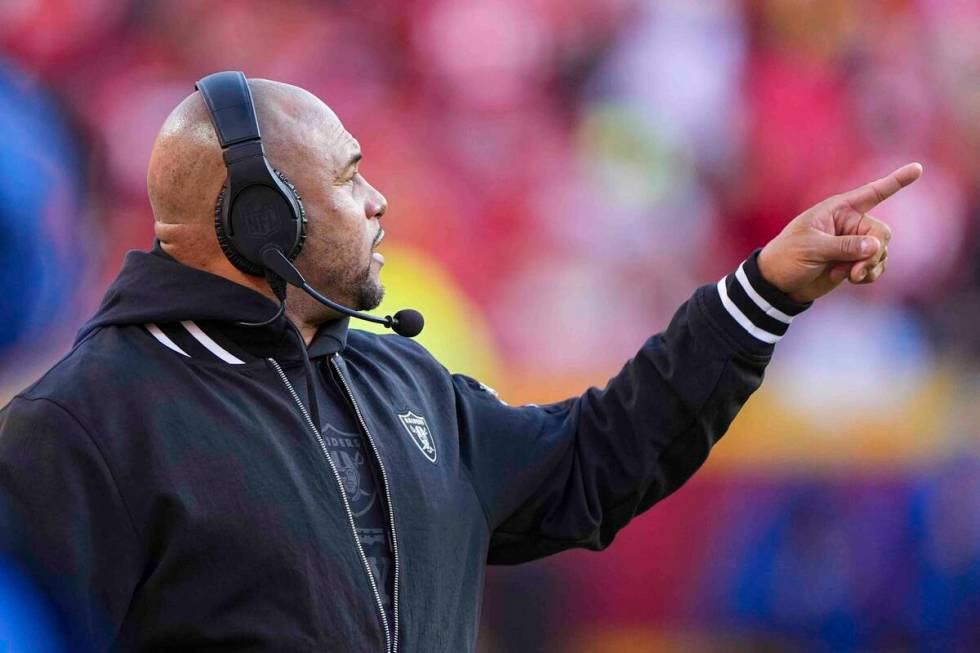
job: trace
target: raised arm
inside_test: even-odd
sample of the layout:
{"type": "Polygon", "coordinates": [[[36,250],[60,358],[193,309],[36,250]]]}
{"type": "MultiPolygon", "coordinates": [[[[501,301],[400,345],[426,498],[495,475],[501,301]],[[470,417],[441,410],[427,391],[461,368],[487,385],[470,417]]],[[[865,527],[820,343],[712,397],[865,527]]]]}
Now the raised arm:
{"type": "Polygon", "coordinates": [[[677,311],[666,330],[649,338],[635,356],[601,390],[593,387],[580,396],[548,405],[506,406],[475,379],[453,374],[462,453],[493,530],[489,562],[517,563],[573,547],[603,549],[629,520],[678,488],[699,468],[749,396],[759,387],[774,347],[797,315],[848,277],[854,283],[872,283],[883,273],[890,230],[865,212],[921,175],[921,165],[911,164],[882,179],[814,206],[790,222],[780,235],[717,283],[699,288],[677,311]]]}

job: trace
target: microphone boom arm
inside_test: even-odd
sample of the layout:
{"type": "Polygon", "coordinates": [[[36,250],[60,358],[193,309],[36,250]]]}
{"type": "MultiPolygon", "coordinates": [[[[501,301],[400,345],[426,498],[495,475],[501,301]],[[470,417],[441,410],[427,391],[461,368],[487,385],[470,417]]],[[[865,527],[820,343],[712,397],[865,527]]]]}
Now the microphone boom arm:
{"type": "Polygon", "coordinates": [[[315,299],[326,306],[340,313],[382,325],[393,330],[400,335],[412,338],[420,333],[424,325],[424,319],[420,313],[412,309],[404,309],[396,312],[394,316],[389,315],[381,318],[345,307],[325,297],[309,285],[298,270],[279,248],[271,244],[265,247],[261,253],[263,264],[270,270],[291,285],[301,289],[315,299]]]}

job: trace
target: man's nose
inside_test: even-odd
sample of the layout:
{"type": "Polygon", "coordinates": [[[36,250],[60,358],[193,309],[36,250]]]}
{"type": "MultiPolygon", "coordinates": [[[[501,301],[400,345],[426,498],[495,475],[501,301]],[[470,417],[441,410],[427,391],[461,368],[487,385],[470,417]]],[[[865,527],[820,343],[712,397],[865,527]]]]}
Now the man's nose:
{"type": "Polygon", "coordinates": [[[388,205],[386,199],[382,194],[369,184],[369,191],[365,208],[367,217],[370,218],[380,218],[386,213],[388,205]]]}

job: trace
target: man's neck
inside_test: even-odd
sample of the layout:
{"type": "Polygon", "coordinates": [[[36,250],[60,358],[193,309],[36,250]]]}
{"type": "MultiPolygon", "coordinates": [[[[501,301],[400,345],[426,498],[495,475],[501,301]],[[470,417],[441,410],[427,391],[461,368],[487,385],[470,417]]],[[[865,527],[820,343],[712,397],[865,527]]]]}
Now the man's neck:
{"type": "Polygon", "coordinates": [[[278,300],[265,278],[246,274],[237,268],[219,251],[217,255],[210,251],[201,253],[197,255],[192,251],[186,251],[161,239],[160,245],[163,251],[182,264],[214,274],[244,286],[267,297],[278,304],[278,300]]]}
{"type": "MultiPolygon", "coordinates": [[[[217,275],[244,286],[259,293],[278,304],[279,300],[265,278],[246,274],[237,268],[223,256],[212,256],[204,260],[195,260],[191,257],[183,256],[181,251],[162,242],[163,249],[176,260],[183,264],[217,275]]],[[[287,304],[286,315],[298,329],[307,347],[313,340],[321,324],[327,320],[341,318],[340,314],[324,307],[300,290],[291,288],[290,300],[287,304]],[[324,315],[325,310],[328,315],[324,315]]]]}
{"type": "Polygon", "coordinates": [[[287,298],[287,316],[300,332],[308,347],[323,324],[342,318],[345,316],[324,306],[300,289],[289,286],[287,298]]]}
{"type": "Polygon", "coordinates": [[[287,310],[287,316],[298,329],[307,347],[310,345],[319,327],[319,324],[311,324],[287,310]]]}

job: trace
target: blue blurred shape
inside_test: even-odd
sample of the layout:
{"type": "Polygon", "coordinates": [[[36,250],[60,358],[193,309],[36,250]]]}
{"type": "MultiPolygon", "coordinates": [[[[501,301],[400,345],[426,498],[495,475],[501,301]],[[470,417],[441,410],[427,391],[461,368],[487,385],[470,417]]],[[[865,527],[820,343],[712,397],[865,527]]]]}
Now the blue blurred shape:
{"type": "Polygon", "coordinates": [[[29,337],[40,337],[44,328],[57,321],[72,298],[81,278],[83,253],[77,235],[82,217],[84,162],[79,156],[78,137],[53,98],[39,83],[16,69],[11,62],[0,59],[0,212],[0,285],[4,290],[0,295],[0,358],[13,345],[29,337]]]}
{"type": "Polygon", "coordinates": [[[44,595],[35,588],[29,577],[5,559],[0,558],[0,653],[60,653],[69,651],[62,636],[59,622],[44,595]]]}

